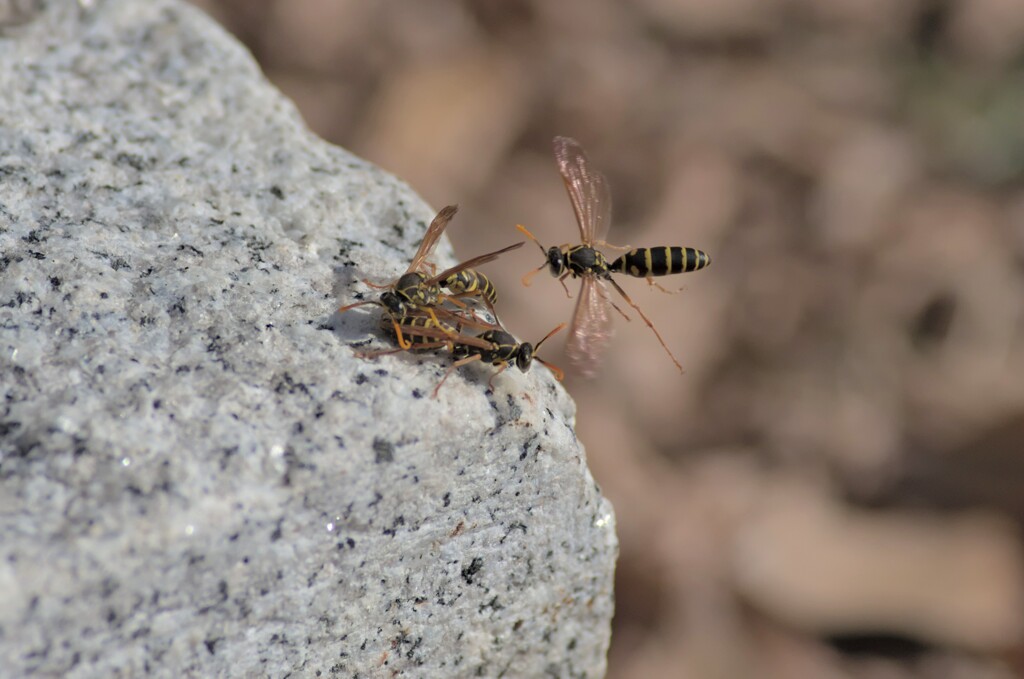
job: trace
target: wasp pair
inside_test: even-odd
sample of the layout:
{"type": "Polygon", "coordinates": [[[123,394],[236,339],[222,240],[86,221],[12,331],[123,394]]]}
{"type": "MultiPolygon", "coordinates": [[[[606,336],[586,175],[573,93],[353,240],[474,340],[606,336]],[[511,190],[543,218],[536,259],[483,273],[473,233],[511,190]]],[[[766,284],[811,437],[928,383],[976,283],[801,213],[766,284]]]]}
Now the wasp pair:
{"type": "MultiPolygon", "coordinates": [[[[522,278],[526,286],[533,275],[545,267],[565,286],[566,277],[581,278],[581,288],[570,325],[567,354],[573,366],[585,376],[595,376],[603,352],[612,336],[609,307],[630,319],[609,297],[605,285],[612,287],[642,318],[681,373],[682,367],[648,317],[611,276],[617,274],[646,278],[651,285],[665,291],[653,278],[699,270],[711,264],[707,253],[690,247],[617,248],[604,241],[611,223],[611,196],[606,176],[590,167],[588,158],[579,143],[569,137],[555,137],[554,154],[575,214],[581,242],[577,245],[566,244],[545,249],[534,235],[521,225],[516,228],[537,244],[545,257],[545,263],[522,278]],[[595,245],[627,251],[611,262],[595,245]]],[[[382,328],[394,336],[400,349],[364,353],[368,357],[405,350],[447,349],[456,360],[435,389],[435,393],[454,370],[473,361],[486,361],[500,368],[493,378],[513,363],[525,372],[534,358],[550,367],[560,380],[562,371],[534,356],[534,350],[566,325],[559,325],[534,346],[519,342],[500,326],[494,309],[497,297],[495,285],[475,268],[523,245],[523,242],[473,258],[434,276],[426,261],[456,210],[453,205],[442,210],[432,222],[406,273],[387,286],[369,285],[384,290],[379,299],[343,306],[339,312],[368,303],[383,306],[382,328]],[[482,320],[463,300],[475,296],[490,312],[495,323],[482,320]]]]}
{"type": "Polygon", "coordinates": [[[513,364],[525,373],[535,360],[548,366],[560,381],[563,377],[561,369],[535,356],[535,351],[544,341],[564,327],[557,327],[535,345],[518,341],[500,325],[496,311],[497,291],[487,276],[477,271],[477,267],[522,246],[522,242],[469,259],[436,275],[427,260],[435,248],[444,230],[457,211],[457,205],[443,208],[431,223],[406,272],[389,285],[378,285],[367,282],[370,287],[383,290],[378,299],[358,302],[339,308],[339,313],[364,305],[376,305],[382,307],[381,328],[395,339],[399,348],[360,353],[365,359],[402,351],[447,350],[455,360],[433,392],[434,398],[452,372],[472,362],[483,361],[499,368],[489,381],[491,387],[496,376],[513,364]],[[466,302],[473,298],[487,307],[493,322],[481,318],[466,302]]]}

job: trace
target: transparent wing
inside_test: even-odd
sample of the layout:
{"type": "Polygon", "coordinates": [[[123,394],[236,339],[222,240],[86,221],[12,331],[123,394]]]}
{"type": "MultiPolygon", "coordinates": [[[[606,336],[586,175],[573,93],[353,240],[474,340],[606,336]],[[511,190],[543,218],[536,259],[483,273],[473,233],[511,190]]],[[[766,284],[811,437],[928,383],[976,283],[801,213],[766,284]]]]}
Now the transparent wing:
{"type": "Polygon", "coordinates": [[[605,177],[602,173],[591,168],[586,154],[577,141],[568,137],[555,137],[553,144],[555,157],[572,204],[580,231],[582,243],[586,245],[605,239],[610,228],[612,203],[609,187],[605,177]]]}
{"type": "Polygon", "coordinates": [[[608,303],[603,296],[599,280],[591,276],[583,276],[578,300],[570,328],[566,351],[570,362],[584,377],[592,377],[596,376],[601,356],[612,335],[612,328],[608,303]]]}
{"type": "Polygon", "coordinates": [[[485,340],[475,336],[462,334],[452,336],[437,328],[417,328],[408,329],[408,334],[418,335],[444,341],[451,341],[455,344],[467,346],[471,346],[487,350],[491,350],[495,347],[494,343],[485,340]]]}
{"type": "Polygon", "coordinates": [[[453,327],[460,328],[465,327],[480,330],[502,330],[501,326],[487,321],[483,319],[462,313],[461,311],[457,312],[444,307],[429,307],[439,320],[453,327]]]}
{"type": "Polygon", "coordinates": [[[500,256],[500,255],[523,246],[526,241],[522,241],[499,250],[475,257],[460,263],[440,273],[427,281],[428,284],[435,284],[460,271],[477,267],[482,264],[489,262],[500,256]]]}
{"type": "Polygon", "coordinates": [[[435,249],[439,240],[445,229],[458,210],[458,205],[451,205],[445,207],[435,216],[427,230],[421,243],[405,273],[419,271],[425,261],[435,249]]]}

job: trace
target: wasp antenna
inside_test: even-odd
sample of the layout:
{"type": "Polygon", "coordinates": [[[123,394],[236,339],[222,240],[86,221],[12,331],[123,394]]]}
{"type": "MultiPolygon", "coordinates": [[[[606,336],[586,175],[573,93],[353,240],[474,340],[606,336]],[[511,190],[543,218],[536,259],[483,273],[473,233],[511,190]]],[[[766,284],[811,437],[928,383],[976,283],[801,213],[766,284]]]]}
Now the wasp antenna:
{"type": "Polygon", "coordinates": [[[563,381],[565,376],[564,371],[559,368],[555,365],[538,357],[533,358],[550,370],[557,381],[563,381]]]}
{"type": "Polygon", "coordinates": [[[534,275],[548,266],[546,262],[534,270],[533,270],[522,277],[521,282],[523,286],[528,287],[532,284],[530,282],[534,275]]]}
{"type": "Polygon", "coordinates": [[[367,301],[363,301],[343,306],[337,309],[337,313],[343,313],[351,309],[361,306],[372,304],[377,304],[376,300],[369,300],[367,301]]]}
{"type": "Polygon", "coordinates": [[[565,328],[567,324],[563,322],[559,325],[553,329],[538,342],[534,346],[534,350],[537,350],[545,341],[565,328]]]}
{"type": "Polygon", "coordinates": [[[546,250],[535,236],[521,224],[517,224],[516,228],[531,240],[536,243],[541,252],[546,254],[546,250]]]}

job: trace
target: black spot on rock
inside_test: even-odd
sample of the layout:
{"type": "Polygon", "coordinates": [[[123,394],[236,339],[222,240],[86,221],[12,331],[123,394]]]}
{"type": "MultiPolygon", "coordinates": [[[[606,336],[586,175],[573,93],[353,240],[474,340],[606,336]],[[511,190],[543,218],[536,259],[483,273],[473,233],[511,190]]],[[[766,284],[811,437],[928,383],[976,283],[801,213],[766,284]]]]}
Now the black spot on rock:
{"type": "Polygon", "coordinates": [[[461,570],[461,575],[467,584],[472,584],[475,575],[481,571],[483,564],[483,559],[479,557],[474,557],[468,566],[467,566],[461,570]]]}
{"type": "Polygon", "coordinates": [[[373,442],[373,449],[375,453],[375,462],[379,464],[382,463],[389,463],[394,461],[394,445],[386,440],[379,438],[375,438],[373,442]]]}

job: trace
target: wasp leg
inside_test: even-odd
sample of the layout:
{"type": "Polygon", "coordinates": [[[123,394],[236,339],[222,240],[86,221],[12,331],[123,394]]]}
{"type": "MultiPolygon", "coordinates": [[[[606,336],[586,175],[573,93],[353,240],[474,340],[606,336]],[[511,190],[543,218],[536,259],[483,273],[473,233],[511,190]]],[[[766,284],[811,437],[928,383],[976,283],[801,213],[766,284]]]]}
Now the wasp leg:
{"type": "MultiPolygon", "coordinates": [[[[494,305],[491,302],[485,295],[481,294],[479,290],[475,290],[458,294],[457,297],[461,298],[463,297],[476,296],[479,302],[484,305],[494,319],[494,325],[502,326],[494,305]]],[[[475,309],[469,309],[469,313],[473,320],[477,321],[481,319],[475,314],[475,309]]]]}
{"type": "Polygon", "coordinates": [[[611,249],[615,250],[626,251],[633,250],[632,246],[628,245],[624,246],[620,246],[614,245],[605,241],[595,241],[595,244],[611,249]]]}
{"type": "Polygon", "coordinates": [[[494,379],[507,369],[508,364],[503,362],[496,372],[492,375],[488,381],[488,387],[493,393],[494,389],[493,383],[494,379]]]}
{"type": "Polygon", "coordinates": [[[682,366],[672,353],[653,324],[647,317],[640,308],[614,280],[609,278],[608,281],[627,302],[628,304],[634,308],[647,325],[654,333],[662,346],[673,362],[676,366],[680,373],[684,372],[682,366]]]}
{"type": "Polygon", "coordinates": [[[669,294],[677,294],[685,289],[685,285],[675,290],[671,290],[667,289],[662,286],[650,276],[646,276],[646,280],[649,286],[654,287],[664,293],[669,294]]]}
{"type": "Polygon", "coordinates": [[[567,271],[567,272],[558,278],[559,282],[561,283],[567,297],[567,298],[572,299],[573,297],[564,281],[571,273],[567,271]]]}
{"type": "MultiPolygon", "coordinates": [[[[603,286],[598,286],[598,291],[602,298],[618,312],[628,323],[632,319],[609,297],[603,286]]],[[[614,284],[614,282],[610,279],[603,279],[614,284]]],[[[631,300],[626,299],[632,304],[631,300]]],[[[621,288],[615,287],[621,291],[621,288]]]]}
{"type": "Polygon", "coordinates": [[[409,350],[413,344],[407,339],[406,339],[397,320],[393,317],[390,317],[395,334],[395,336],[401,350],[409,350]]]}
{"type": "Polygon", "coordinates": [[[379,285],[371,282],[369,280],[363,279],[362,282],[369,287],[375,289],[381,290],[386,289],[390,289],[392,286],[392,284],[379,285]]]}
{"type": "MultiPolygon", "coordinates": [[[[493,318],[496,325],[502,325],[495,308],[493,304],[486,297],[482,297],[484,304],[487,308],[493,318]]],[[[477,317],[473,314],[474,319],[477,317]]]]}
{"type": "MultiPolygon", "coordinates": [[[[456,295],[446,296],[444,300],[456,303],[456,299],[474,296],[478,297],[478,301],[482,303],[487,309],[494,319],[494,325],[501,325],[494,307],[487,298],[479,294],[477,290],[460,293],[456,295]]],[[[463,303],[459,303],[460,308],[464,310],[464,314],[468,312],[468,318],[476,322],[485,322],[476,314],[476,310],[463,303]]]]}
{"type": "MultiPolygon", "coordinates": [[[[399,348],[397,349],[388,349],[368,351],[359,351],[355,352],[356,356],[362,359],[369,359],[376,358],[381,356],[399,353],[406,349],[399,348]]],[[[446,347],[449,343],[442,341],[436,342],[420,343],[415,346],[417,350],[421,349],[425,350],[434,349],[438,349],[446,347]]]]}
{"type": "Polygon", "coordinates": [[[475,292],[468,292],[466,293],[460,293],[456,295],[440,295],[439,302],[449,301],[454,305],[461,309],[465,309],[468,305],[459,298],[475,294],[475,292]]]}
{"type": "Polygon", "coordinates": [[[481,359],[481,355],[476,354],[456,361],[449,368],[444,376],[435,388],[432,394],[432,398],[437,398],[440,388],[452,373],[459,368],[470,363],[481,359]]]}
{"type": "MultiPolygon", "coordinates": [[[[436,327],[446,334],[454,337],[458,335],[457,331],[448,327],[440,322],[436,315],[435,310],[431,307],[425,307],[423,308],[432,320],[435,326],[436,327]]],[[[393,319],[396,328],[397,330],[397,323],[393,319]]],[[[400,346],[402,343],[400,339],[400,346]]]]}

